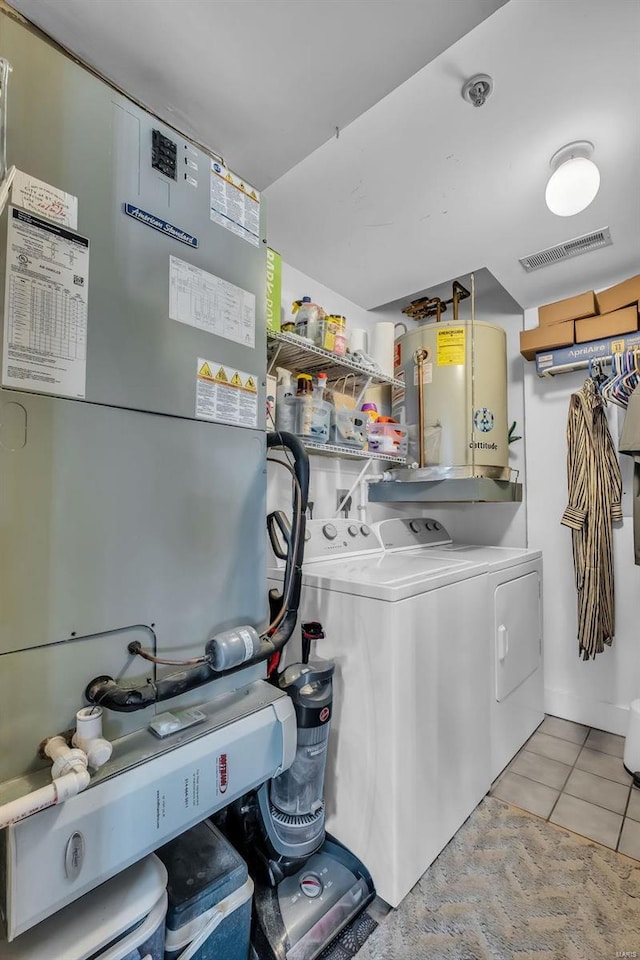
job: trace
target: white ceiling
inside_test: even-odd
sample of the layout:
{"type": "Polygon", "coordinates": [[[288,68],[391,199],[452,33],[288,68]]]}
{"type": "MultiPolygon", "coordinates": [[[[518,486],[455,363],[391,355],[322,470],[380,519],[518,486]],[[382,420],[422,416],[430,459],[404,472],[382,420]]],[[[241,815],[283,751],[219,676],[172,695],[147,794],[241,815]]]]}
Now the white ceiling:
{"type": "Polygon", "coordinates": [[[270,241],[286,260],[364,307],[381,305],[485,266],[523,307],[610,283],[612,278],[637,273],[640,267],[640,56],[640,4],[635,0],[513,0],[353,123],[337,139],[326,143],[267,190],[270,241]],[[561,146],[576,139],[591,139],[602,177],[599,195],[587,210],[570,218],[555,217],[545,207],[544,194],[551,155],[561,146]],[[610,226],[614,245],[527,275],[517,258],[605,226],[610,226]],[[475,72],[488,72],[495,80],[494,96],[481,108],[472,107],[460,97],[462,82],[475,72]]]}
{"type": "Polygon", "coordinates": [[[295,267],[366,308],[384,305],[486,266],[522,307],[542,303],[640,271],[640,56],[640,2],[636,0],[509,0],[380,0],[88,0],[10,0],[17,9],[179,129],[224,155],[229,164],[259,188],[275,180],[266,192],[270,243],[295,267]],[[599,195],[587,211],[570,218],[556,218],[543,205],[549,158],[560,146],[577,139],[592,139],[602,178],[599,195]],[[614,245],[527,275],[517,258],[606,226],[610,227],[614,245]],[[496,92],[479,110],[462,101],[461,84],[477,71],[492,74],[496,92]]]}
{"type": "Polygon", "coordinates": [[[504,0],[246,0],[9,0],[12,6],[167,122],[224,157],[231,167],[259,189],[266,187],[344,127],[501,6],[504,0]]]}

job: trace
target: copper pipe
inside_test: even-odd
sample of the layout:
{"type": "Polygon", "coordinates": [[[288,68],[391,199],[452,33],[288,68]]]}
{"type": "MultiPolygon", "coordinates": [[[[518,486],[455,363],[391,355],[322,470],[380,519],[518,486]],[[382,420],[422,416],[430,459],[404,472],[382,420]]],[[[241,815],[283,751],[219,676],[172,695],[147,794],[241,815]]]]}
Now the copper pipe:
{"type": "Polygon", "coordinates": [[[421,468],[426,466],[425,435],[424,389],[423,378],[423,368],[424,362],[428,357],[428,352],[424,349],[420,349],[415,352],[414,357],[414,361],[417,365],[418,414],[419,424],[419,465],[421,468]]]}

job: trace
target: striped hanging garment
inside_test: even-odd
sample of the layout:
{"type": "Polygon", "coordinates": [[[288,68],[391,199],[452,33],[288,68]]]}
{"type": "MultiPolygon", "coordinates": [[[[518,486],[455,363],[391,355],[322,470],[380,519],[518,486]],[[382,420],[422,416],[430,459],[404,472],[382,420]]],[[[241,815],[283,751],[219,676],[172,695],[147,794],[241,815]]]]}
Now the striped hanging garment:
{"type": "Polygon", "coordinates": [[[613,641],[615,626],[612,539],[612,522],[622,520],[621,502],[622,488],[620,469],[604,411],[604,402],[593,379],[587,379],[581,390],[571,395],[567,425],[568,505],[562,517],[562,524],[571,528],[577,597],[579,654],[585,661],[594,657],[613,641]]]}

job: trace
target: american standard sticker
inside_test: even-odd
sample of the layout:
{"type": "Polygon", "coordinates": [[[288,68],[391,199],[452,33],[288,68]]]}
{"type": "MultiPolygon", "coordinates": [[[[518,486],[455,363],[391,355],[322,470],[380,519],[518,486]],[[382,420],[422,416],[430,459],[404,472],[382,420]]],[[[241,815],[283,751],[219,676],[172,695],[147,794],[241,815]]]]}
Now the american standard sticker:
{"type": "Polygon", "coordinates": [[[125,203],[123,207],[125,214],[156,230],[173,238],[191,247],[196,248],[200,245],[197,238],[189,233],[157,216],[145,211],[133,204],[125,203]]]}

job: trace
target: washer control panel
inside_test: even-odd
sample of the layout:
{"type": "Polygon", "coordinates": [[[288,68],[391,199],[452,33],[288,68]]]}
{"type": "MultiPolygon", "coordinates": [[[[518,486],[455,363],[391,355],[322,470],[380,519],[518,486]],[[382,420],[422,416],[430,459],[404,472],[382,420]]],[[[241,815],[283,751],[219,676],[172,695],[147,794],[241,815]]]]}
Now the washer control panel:
{"type": "Polygon", "coordinates": [[[308,520],[306,524],[306,536],[304,562],[329,559],[335,556],[345,557],[381,551],[381,544],[372,527],[352,519],[337,518],[329,520],[308,520]]]}
{"type": "Polygon", "coordinates": [[[451,544],[452,540],[448,532],[441,522],[432,518],[419,517],[407,520],[399,518],[381,521],[376,527],[377,533],[385,549],[390,550],[406,548],[414,546],[430,546],[451,544]]]}

